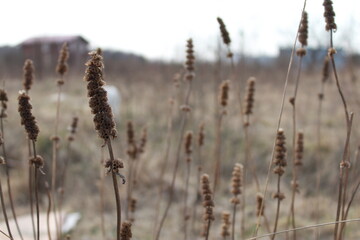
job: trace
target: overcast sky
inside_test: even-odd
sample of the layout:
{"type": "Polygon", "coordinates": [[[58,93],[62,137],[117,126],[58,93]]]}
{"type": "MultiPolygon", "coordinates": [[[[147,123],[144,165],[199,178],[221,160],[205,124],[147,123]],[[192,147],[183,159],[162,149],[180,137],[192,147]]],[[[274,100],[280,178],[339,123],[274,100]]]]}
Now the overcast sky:
{"type": "MultiPolygon", "coordinates": [[[[233,48],[239,51],[240,45],[244,47],[246,53],[254,55],[267,54],[276,54],[278,46],[291,45],[294,39],[304,0],[183,0],[179,1],[171,0],[78,0],[64,0],[60,1],[44,0],[21,1],[17,0],[3,0],[1,6],[2,11],[0,15],[1,31],[0,45],[8,44],[15,45],[30,37],[37,36],[68,35],[79,34],[89,40],[92,47],[98,47],[116,49],[141,54],[148,58],[157,59],[178,59],[182,57],[186,39],[193,38],[196,51],[203,56],[212,57],[219,32],[216,17],[220,16],[226,24],[231,36],[233,48]],[[244,38],[239,38],[242,31],[244,38]]],[[[347,48],[353,47],[356,51],[360,51],[360,0],[334,0],[334,9],[336,13],[336,21],[339,30],[335,33],[335,45],[343,44],[347,48]]],[[[327,40],[327,35],[324,29],[324,24],[322,0],[308,0],[307,7],[310,28],[309,37],[309,45],[316,46],[327,40]]]]}

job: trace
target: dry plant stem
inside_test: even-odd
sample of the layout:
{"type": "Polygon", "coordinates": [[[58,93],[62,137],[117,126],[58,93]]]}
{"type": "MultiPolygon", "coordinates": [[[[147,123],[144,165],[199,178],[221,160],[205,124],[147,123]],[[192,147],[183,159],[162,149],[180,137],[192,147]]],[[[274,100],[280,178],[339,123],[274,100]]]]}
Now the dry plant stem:
{"type": "Polygon", "coordinates": [[[189,161],[187,161],[186,178],[185,188],[184,205],[184,239],[187,240],[188,238],[188,225],[189,215],[188,200],[189,182],[191,170],[191,162],[189,161]]]}
{"type": "Polygon", "coordinates": [[[327,226],[336,224],[340,223],[359,222],[360,222],[360,218],[354,218],[356,219],[340,220],[342,221],[332,222],[322,223],[318,224],[310,225],[302,227],[299,227],[295,229],[291,229],[285,230],[280,231],[262,235],[245,239],[246,240],[254,240],[272,236],[272,235],[276,235],[290,232],[295,231],[305,230],[313,228],[317,228],[327,226]]]}
{"type": "Polygon", "coordinates": [[[12,238],[2,231],[0,229],[0,233],[7,237],[7,238],[12,240],[12,238]]]}
{"type": "MultiPolygon", "coordinates": [[[[163,225],[168,214],[170,208],[173,201],[174,195],[174,188],[176,180],[177,172],[179,165],[182,142],[183,137],[185,128],[188,118],[188,113],[184,111],[182,114],[181,122],[180,127],[180,131],[178,139],[178,143],[176,153],[175,165],[174,167],[172,179],[169,191],[169,198],[163,215],[161,219],[155,236],[155,240],[159,240],[160,235],[163,225]]],[[[193,80],[190,80],[186,91],[184,104],[187,106],[189,105],[189,100],[192,88],[192,81],[195,79],[191,79],[193,80]]]]}
{"type": "MultiPolygon", "coordinates": [[[[276,213],[274,228],[273,232],[276,232],[277,231],[277,227],[278,223],[280,210],[281,199],[282,198],[278,197],[276,213]]],[[[278,178],[277,187],[277,192],[280,193],[280,181],[281,177],[279,174],[278,178]]],[[[274,234],[271,236],[271,240],[274,240],[276,235],[277,234],[274,234]]]]}
{"type": "MultiPolygon", "coordinates": [[[[316,193],[319,193],[320,189],[320,187],[322,168],[320,168],[320,159],[322,159],[322,155],[321,151],[322,143],[321,127],[322,119],[322,107],[324,92],[324,81],[321,81],[321,89],[319,95],[323,97],[319,97],[318,111],[317,114],[317,156],[315,161],[316,171],[316,193]]],[[[317,225],[319,222],[319,214],[320,198],[320,194],[317,194],[315,206],[315,218],[317,225]]],[[[317,227],[316,227],[315,232],[315,239],[318,240],[320,236],[320,234],[317,227]]]]}
{"type": "MultiPolygon", "coordinates": [[[[37,239],[35,223],[34,215],[34,211],[33,207],[34,203],[33,196],[33,187],[34,183],[33,172],[33,168],[34,168],[32,164],[29,164],[28,172],[29,180],[28,178],[29,184],[29,191],[30,209],[31,219],[33,231],[34,239],[35,240],[37,239]]],[[[29,156],[30,158],[32,154],[31,147],[31,141],[32,140],[28,139],[28,146],[29,156]]]]}
{"type": "Polygon", "coordinates": [[[197,224],[197,209],[198,203],[201,198],[200,180],[202,169],[202,154],[201,152],[202,146],[198,146],[197,151],[198,166],[197,170],[196,183],[196,196],[195,200],[193,204],[193,208],[192,225],[191,223],[192,228],[192,232],[196,232],[195,231],[197,224]]]}
{"type": "MultiPolygon", "coordinates": [[[[56,182],[57,164],[58,150],[59,148],[58,143],[59,145],[58,139],[53,139],[52,142],[53,147],[52,162],[52,168],[51,185],[51,189],[53,200],[53,209],[55,221],[56,231],[57,235],[60,240],[61,236],[61,233],[59,223],[62,220],[58,219],[57,215],[56,186],[56,182]]],[[[55,133],[54,138],[58,138],[59,119],[60,115],[60,110],[61,94],[62,90],[61,85],[58,85],[58,89],[57,102],[56,108],[55,129],[55,133]]],[[[62,75],[61,80],[63,77],[62,75]]]]}
{"type": "MultiPolygon", "coordinates": [[[[38,186],[38,174],[39,170],[38,167],[35,166],[34,169],[34,183],[35,199],[36,209],[37,227],[37,240],[41,239],[40,238],[40,219],[39,200],[38,191],[39,193],[38,186]]],[[[36,141],[32,140],[33,151],[34,157],[35,159],[37,156],[36,151],[35,142],[36,141]]]]}
{"type": "Polygon", "coordinates": [[[167,129],[165,145],[165,152],[160,174],[159,183],[160,184],[158,197],[156,203],[155,217],[154,226],[154,235],[155,237],[155,233],[159,219],[159,215],[164,186],[164,181],[165,171],[167,168],[168,163],[171,144],[171,138],[173,130],[173,109],[174,104],[170,103],[168,115],[167,129]]]}
{"type": "Polygon", "coordinates": [[[6,225],[8,232],[9,235],[12,240],[12,235],[8,220],[6,209],[5,205],[3,192],[2,187],[1,180],[0,183],[0,196],[2,209],[6,225]]]}
{"type": "Polygon", "coordinates": [[[23,237],[18,223],[14,205],[13,200],[11,187],[10,180],[10,176],[9,171],[8,162],[5,144],[5,140],[3,118],[0,118],[1,135],[4,137],[2,147],[3,155],[5,162],[6,166],[5,167],[6,169],[7,185],[8,192],[10,203],[12,213],[15,223],[15,224],[21,240],[23,240],[23,237]]]}
{"type": "MultiPolygon", "coordinates": [[[[105,219],[105,215],[104,217],[105,211],[104,209],[105,205],[105,201],[104,197],[105,191],[104,185],[105,187],[105,173],[101,167],[100,170],[100,183],[99,187],[100,197],[100,209],[101,221],[101,225],[102,239],[105,240],[106,238],[105,219]]],[[[103,166],[105,161],[104,150],[105,149],[101,148],[101,165],[103,166]]]]}
{"type": "Polygon", "coordinates": [[[50,223],[50,216],[52,204],[51,199],[52,199],[51,194],[51,193],[48,187],[46,187],[46,191],[48,199],[47,217],[47,228],[48,238],[49,240],[53,239],[51,238],[50,223]]]}
{"type": "MultiPolygon", "coordinates": [[[[296,186],[298,175],[298,167],[295,163],[296,159],[296,142],[297,124],[296,99],[299,85],[302,66],[302,64],[303,56],[300,56],[298,72],[297,71],[297,76],[295,85],[294,94],[292,98],[292,113],[293,135],[292,143],[293,151],[292,158],[293,156],[292,181],[292,193],[291,197],[290,210],[287,221],[287,228],[290,224],[290,220],[291,221],[292,227],[294,230],[296,228],[295,223],[295,201],[297,186],[296,186]]],[[[296,240],[296,231],[294,231],[293,234],[293,239],[296,240]]]]}
{"type": "MultiPolygon", "coordinates": [[[[116,202],[117,216],[117,235],[116,233],[117,238],[115,239],[120,240],[121,216],[121,206],[119,189],[118,188],[118,184],[115,172],[111,171],[112,173],[113,184],[116,202]]],[[[106,143],[107,143],[109,153],[110,157],[110,161],[113,162],[115,158],[114,157],[114,156],[110,139],[108,139],[106,143]]]]}
{"type": "Polygon", "coordinates": [[[215,199],[215,195],[217,187],[220,181],[220,175],[221,171],[220,166],[221,146],[221,138],[222,120],[224,115],[223,112],[224,108],[219,115],[216,127],[216,135],[215,152],[214,156],[215,156],[214,178],[214,186],[213,184],[214,197],[215,199]]]}
{"type": "MultiPolygon", "coordinates": [[[[343,155],[341,163],[345,163],[346,160],[347,162],[347,157],[348,153],[349,143],[351,129],[352,113],[350,117],[349,114],[346,101],[339,81],[333,54],[329,54],[336,82],[336,85],[343,104],[345,116],[347,131],[346,143],[345,143],[343,155]]],[[[339,183],[339,189],[338,204],[336,214],[336,222],[339,221],[340,217],[343,193],[343,179],[344,175],[343,170],[344,169],[340,168],[339,183]]],[[[338,230],[339,224],[337,223],[335,224],[334,235],[334,240],[338,240],[338,230]]],[[[330,49],[333,49],[333,33],[330,29],[330,49]]]]}
{"type": "Polygon", "coordinates": [[[210,232],[211,222],[210,218],[208,221],[206,233],[205,238],[205,240],[208,240],[210,232]]]}
{"type": "Polygon", "coordinates": [[[236,212],[237,204],[233,204],[233,213],[232,224],[231,239],[234,240],[235,238],[235,226],[236,216],[236,212]]]}
{"type": "MultiPolygon", "coordinates": [[[[287,90],[288,82],[291,68],[295,51],[296,44],[297,42],[299,29],[301,24],[301,21],[302,17],[300,17],[299,25],[298,26],[297,33],[295,38],[289,63],[284,85],[282,99],[278,120],[275,136],[276,136],[278,131],[280,127],[283,113],[285,98],[287,90]]],[[[276,137],[274,139],[272,150],[271,157],[268,168],[265,185],[263,194],[264,198],[264,200],[261,205],[260,209],[263,209],[268,187],[270,174],[271,172],[271,168],[274,157],[276,142],[276,137]]],[[[261,216],[260,214],[257,218],[257,220],[256,227],[253,235],[255,240],[260,226],[261,220],[261,216]]],[[[301,15],[302,16],[305,9],[307,0],[304,0],[304,3],[301,15]]]]}
{"type": "MultiPolygon", "coordinates": [[[[344,220],[346,220],[347,216],[348,216],[349,210],[352,204],[354,199],[355,199],[356,193],[357,193],[360,186],[360,180],[352,192],[352,194],[349,202],[346,209],[344,220]]],[[[341,227],[341,231],[343,231],[345,227],[346,223],[347,222],[342,222],[341,227]]]]}
{"type": "Polygon", "coordinates": [[[125,213],[125,219],[128,220],[129,220],[129,208],[132,196],[133,178],[134,166],[134,162],[138,160],[137,159],[129,158],[130,163],[129,164],[129,173],[127,181],[128,181],[127,188],[126,208],[125,213]]]}

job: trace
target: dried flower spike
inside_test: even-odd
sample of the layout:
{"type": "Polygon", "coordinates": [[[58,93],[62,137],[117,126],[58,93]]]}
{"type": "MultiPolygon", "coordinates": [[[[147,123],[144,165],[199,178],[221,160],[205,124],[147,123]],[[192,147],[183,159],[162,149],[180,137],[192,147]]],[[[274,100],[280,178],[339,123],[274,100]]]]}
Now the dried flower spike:
{"type": "Polygon", "coordinates": [[[8,97],[6,91],[4,89],[0,89],[0,99],[1,105],[0,118],[6,118],[7,116],[7,112],[6,114],[7,107],[8,97]]]}
{"type": "Polygon", "coordinates": [[[198,146],[200,147],[204,145],[205,134],[204,131],[205,124],[203,123],[201,123],[199,127],[198,140],[198,146]]]}
{"type": "Polygon", "coordinates": [[[257,193],[256,197],[257,207],[257,211],[256,215],[259,216],[264,216],[264,211],[265,207],[264,202],[265,204],[263,196],[261,193],[257,193]]]}
{"type": "Polygon", "coordinates": [[[103,64],[101,56],[95,52],[90,52],[89,54],[91,58],[86,64],[87,68],[85,74],[84,80],[87,82],[88,96],[90,98],[89,105],[91,109],[93,114],[95,115],[93,119],[94,121],[95,127],[100,137],[106,141],[111,137],[116,137],[117,133],[115,127],[115,123],[110,105],[108,103],[107,93],[102,86],[106,83],[103,80],[103,64]]]}
{"type": "Polygon", "coordinates": [[[187,156],[191,155],[192,151],[192,139],[193,135],[192,131],[188,131],[185,135],[185,141],[184,143],[185,147],[185,151],[186,155],[189,155],[187,156]]]}
{"type": "Polygon", "coordinates": [[[142,137],[141,135],[140,142],[138,152],[141,154],[145,152],[145,149],[147,141],[147,128],[145,127],[142,132],[142,137]]]}
{"type": "Polygon", "coordinates": [[[302,15],[301,24],[300,23],[299,33],[299,37],[298,37],[300,44],[301,42],[302,47],[307,46],[308,32],[308,16],[307,12],[304,11],[302,15]]]}
{"type": "Polygon", "coordinates": [[[295,151],[296,151],[295,165],[298,166],[302,166],[303,164],[302,162],[304,150],[304,136],[303,132],[299,132],[297,135],[296,143],[296,147],[295,151]]]}
{"type": "Polygon", "coordinates": [[[250,77],[247,83],[247,88],[245,102],[245,109],[244,114],[246,115],[250,115],[254,112],[252,111],[253,109],[254,102],[255,86],[256,80],[254,77],[250,77]]]}
{"type": "Polygon", "coordinates": [[[219,102],[221,106],[226,107],[228,105],[229,93],[229,88],[230,82],[229,80],[224,80],[220,86],[219,93],[219,102]]]}
{"type": "Polygon", "coordinates": [[[222,228],[221,235],[224,239],[225,238],[228,236],[230,236],[230,230],[229,232],[230,224],[230,213],[224,211],[222,214],[222,228]]]}
{"type": "Polygon", "coordinates": [[[69,52],[68,48],[67,43],[64,43],[61,49],[59,54],[58,63],[56,68],[56,72],[62,76],[67,72],[68,68],[67,59],[68,61],[69,56],[69,52]]]}
{"type": "MultiPolygon", "coordinates": [[[[210,184],[209,177],[207,174],[203,174],[201,178],[201,183],[202,193],[204,212],[203,219],[205,222],[205,229],[207,229],[209,223],[214,220],[214,216],[213,209],[214,205],[213,198],[213,194],[210,188],[210,184]]],[[[205,234],[207,233],[205,232],[204,232],[205,234]]]]}
{"type": "Polygon", "coordinates": [[[329,58],[327,55],[324,59],[323,67],[322,76],[322,81],[325,82],[328,80],[329,76],[329,58]]]}
{"type": "Polygon", "coordinates": [[[286,159],[286,150],[285,143],[286,145],[284,131],[283,129],[279,129],[277,134],[276,141],[275,155],[274,160],[274,164],[276,165],[274,169],[274,173],[280,175],[278,176],[282,176],[285,170],[284,171],[284,166],[285,168],[287,164],[286,159]]]}
{"type": "Polygon", "coordinates": [[[193,45],[192,39],[188,39],[187,42],[186,57],[185,68],[187,71],[185,78],[190,81],[193,80],[194,76],[194,72],[195,68],[194,66],[195,58],[194,54],[193,45]]]}
{"type": "Polygon", "coordinates": [[[219,16],[217,19],[217,20],[220,26],[220,30],[221,34],[224,44],[228,45],[232,42],[231,41],[229,34],[223,21],[219,16]]]}
{"type": "Polygon", "coordinates": [[[132,159],[136,159],[138,151],[137,145],[135,139],[135,133],[132,121],[128,121],[127,128],[128,147],[127,153],[130,158],[132,159]]]}
{"type": "Polygon", "coordinates": [[[132,237],[132,233],[131,228],[132,224],[129,222],[123,222],[121,228],[120,237],[121,235],[121,240],[130,240],[132,237]]]}
{"type": "Polygon", "coordinates": [[[24,78],[23,83],[24,89],[27,93],[30,90],[34,80],[34,68],[32,60],[28,59],[27,59],[24,64],[23,70],[24,74],[24,78]]]}
{"type": "Polygon", "coordinates": [[[333,2],[330,0],[324,0],[323,4],[325,11],[324,10],[324,15],[326,23],[326,28],[325,26],[326,31],[330,31],[337,30],[337,25],[336,25],[334,17],[335,17],[335,13],[332,6],[333,2]]]}
{"type": "Polygon", "coordinates": [[[239,163],[236,163],[233,169],[231,183],[231,193],[233,194],[233,198],[231,198],[231,203],[236,205],[240,203],[240,200],[238,196],[239,195],[242,193],[241,186],[242,188],[243,170],[243,165],[239,163]]]}
{"type": "Polygon", "coordinates": [[[33,116],[31,112],[32,106],[30,103],[30,97],[24,92],[26,91],[21,91],[19,92],[18,101],[18,112],[20,113],[21,121],[21,125],[24,125],[26,131],[30,140],[36,141],[39,133],[39,129],[37,125],[37,123],[34,116],[33,116]]]}

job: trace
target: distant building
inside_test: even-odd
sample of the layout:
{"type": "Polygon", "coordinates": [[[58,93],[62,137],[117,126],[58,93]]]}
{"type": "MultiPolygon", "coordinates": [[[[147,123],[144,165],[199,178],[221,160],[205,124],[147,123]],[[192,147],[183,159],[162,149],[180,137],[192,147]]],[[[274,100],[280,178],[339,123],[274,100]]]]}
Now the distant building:
{"type": "Polygon", "coordinates": [[[70,70],[71,72],[71,68],[75,69],[79,69],[84,63],[87,57],[88,48],[89,42],[81,36],[48,36],[44,37],[36,37],[30,38],[24,41],[19,45],[21,49],[24,60],[29,58],[33,60],[34,62],[37,74],[40,77],[44,75],[55,71],[56,66],[59,53],[59,51],[64,43],[67,42],[69,48],[70,56],[69,60],[70,70]]]}

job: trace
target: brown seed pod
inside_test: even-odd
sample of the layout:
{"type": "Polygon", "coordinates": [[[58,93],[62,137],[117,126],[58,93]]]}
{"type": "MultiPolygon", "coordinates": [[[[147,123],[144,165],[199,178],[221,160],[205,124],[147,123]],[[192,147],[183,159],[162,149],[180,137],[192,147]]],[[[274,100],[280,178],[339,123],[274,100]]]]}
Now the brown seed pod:
{"type": "Polygon", "coordinates": [[[6,91],[4,89],[0,89],[0,99],[1,105],[0,118],[6,118],[7,116],[7,112],[6,114],[7,107],[8,97],[6,91]]]}
{"type": "Polygon", "coordinates": [[[21,121],[21,125],[24,125],[26,131],[29,139],[35,141],[36,141],[39,133],[39,129],[35,118],[32,114],[31,109],[32,109],[32,105],[30,103],[30,97],[24,92],[26,91],[21,91],[19,92],[18,101],[18,112],[20,113],[21,121]]]}
{"type": "Polygon", "coordinates": [[[210,184],[209,177],[207,174],[203,174],[201,178],[201,183],[202,193],[203,203],[202,203],[205,210],[203,217],[203,218],[205,222],[212,221],[214,220],[213,207],[214,207],[213,196],[212,192],[210,188],[210,184]]]}
{"type": "Polygon", "coordinates": [[[265,203],[264,200],[263,195],[261,193],[257,193],[256,195],[257,207],[257,211],[256,215],[259,216],[264,216],[265,205],[263,204],[265,203]]]}
{"type": "Polygon", "coordinates": [[[250,77],[247,83],[247,87],[245,101],[245,109],[244,114],[246,115],[250,115],[254,112],[252,111],[253,109],[254,102],[255,86],[256,80],[254,77],[250,77]]]}
{"type": "Polygon", "coordinates": [[[301,24],[300,23],[299,34],[298,39],[302,46],[302,47],[307,46],[308,32],[308,16],[307,12],[304,11],[302,15],[301,24]]]}
{"type": "Polygon", "coordinates": [[[229,93],[229,89],[230,81],[228,80],[226,80],[222,82],[219,89],[219,102],[221,106],[226,107],[228,105],[229,93]]]}
{"type": "MultiPolygon", "coordinates": [[[[56,68],[56,72],[62,76],[67,72],[68,68],[68,66],[67,61],[69,57],[69,52],[68,47],[66,42],[65,42],[62,47],[59,54],[58,63],[56,68]]],[[[58,84],[59,84],[63,83],[63,79],[62,81],[58,82],[58,84]]]]}
{"type": "Polygon", "coordinates": [[[23,70],[24,74],[24,78],[23,83],[24,89],[27,93],[30,90],[34,80],[34,70],[33,61],[29,59],[26,59],[24,65],[23,70]]]}
{"type": "Polygon", "coordinates": [[[192,150],[192,139],[193,135],[192,131],[187,131],[189,132],[186,132],[185,136],[184,140],[185,139],[184,143],[185,149],[185,154],[189,156],[190,154],[191,156],[192,150]]]}
{"type": "Polygon", "coordinates": [[[35,157],[30,158],[29,163],[33,165],[37,168],[42,168],[44,165],[44,159],[39,155],[38,155],[35,157]]]}
{"type": "Polygon", "coordinates": [[[128,121],[127,128],[127,133],[128,147],[127,152],[128,156],[132,159],[136,159],[138,151],[138,150],[135,138],[135,134],[134,127],[132,121],[128,121]]]}
{"type": "Polygon", "coordinates": [[[106,83],[103,80],[103,64],[101,56],[95,52],[90,52],[89,54],[91,58],[86,64],[87,68],[86,70],[84,79],[87,83],[88,94],[89,100],[89,105],[94,116],[93,120],[97,131],[100,137],[106,141],[111,137],[116,138],[117,134],[115,123],[110,105],[108,103],[107,93],[102,86],[106,83]]]}
{"type": "Polygon", "coordinates": [[[304,136],[303,132],[298,132],[296,142],[296,147],[295,152],[296,150],[295,157],[295,165],[297,166],[301,166],[303,165],[302,161],[304,152],[304,136]]]}
{"type": "Polygon", "coordinates": [[[238,196],[239,195],[242,193],[241,186],[242,188],[243,174],[243,165],[239,163],[236,163],[233,169],[231,181],[231,193],[233,194],[233,198],[231,199],[231,203],[234,204],[239,204],[240,202],[240,200],[238,196]]]}
{"type": "Polygon", "coordinates": [[[205,134],[204,131],[205,123],[201,123],[199,127],[198,140],[198,146],[200,147],[204,145],[205,134]]]}
{"type": "Polygon", "coordinates": [[[131,222],[129,222],[125,221],[127,222],[123,222],[121,228],[120,234],[121,238],[121,240],[130,240],[132,238],[132,234],[131,227],[132,226],[131,222]]]}
{"type": "Polygon", "coordinates": [[[229,232],[231,222],[230,221],[230,213],[224,211],[222,214],[222,223],[221,232],[221,236],[224,238],[228,236],[230,236],[230,230],[229,232]]]}
{"type": "Polygon", "coordinates": [[[277,134],[276,141],[275,153],[274,160],[274,164],[276,165],[274,169],[274,173],[279,175],[281,176],[284,172],[284,167],[288,166],[287,165],[286,158],[286,148],[285,144],[286,144],[285,138],[284,131],[283,129],[279,129],[277,134]]]}
{"type": "Polygon", "coordinates": [[[337,26],[335,22],[335,13],[332,6],[333,2],[330,0],[324,0],[323,4],[325,11],[324,10],[324,15],[326,23],[325,29],[327,30],[325,31],[330,31],[337,30],[337,26]]]}
{"type": "Polygon", "coordinates": [[[187,40],[186,58],[185,67],[186,71],[187,69],[187,74],[185,75],[185,79],[190,81],[193,80],[194,76],[194,73],[193,73],[195,69],[194,65],[195,59],[193,47],[193,43],[192,39],[188,39],[190,40],[187,40]]]}
{"type": "Polygon", "coordinates": [[[220,26],[220,30],[221,34],[224,44],[228,45],[232,42],[231,41],[229,34],[223,21],[219,16],[217,19],[217,20],[220,26]]]}

